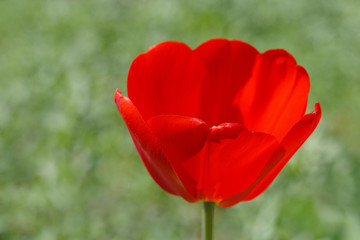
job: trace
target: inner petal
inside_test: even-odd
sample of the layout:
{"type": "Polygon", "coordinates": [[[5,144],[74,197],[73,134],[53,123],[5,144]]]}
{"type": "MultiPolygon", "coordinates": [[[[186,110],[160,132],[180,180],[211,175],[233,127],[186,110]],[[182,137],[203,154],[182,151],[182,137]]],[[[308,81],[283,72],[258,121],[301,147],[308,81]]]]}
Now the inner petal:
{"type": "Polygon", "coordinates": [[[248,44],[237,40],[214,39],[204,43],[193,50],[183,43],[169,41],[154,46],[145,53],[138,56],[133,62],[130,68],[128,78],[128,93],[129,97],[137,107],[145,120],[158,115],[180,115],[202,119],[211,126],[225,122],[241,122],[241,115],[237,106],[233,104],[235,95],[250,77],[257,53],[257,50],[248,44]]]}

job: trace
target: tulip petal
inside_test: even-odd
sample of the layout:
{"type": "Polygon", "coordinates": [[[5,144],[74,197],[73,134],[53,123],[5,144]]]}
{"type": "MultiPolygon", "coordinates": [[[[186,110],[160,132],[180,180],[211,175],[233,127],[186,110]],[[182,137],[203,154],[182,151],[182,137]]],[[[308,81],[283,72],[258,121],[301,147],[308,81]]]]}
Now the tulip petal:
{"type": "Polygon", "coordinates": [[[118,89],[115,95],[115,101],[120,112],[126,124],[141,158],[148,171],[157,184],[169,193],[182,196],[186,200],[190,202],[196,201],[185,189],[164,153],[164,152],[155,136],[134,105],[129,98],[122,96],[118,89]]]}
{"type": "Polygon", "coordinates": [[[208,159],[204,168],[204,180],[203,187],[204,195],[207,196],[208,200],[217,202],[246,189],[254,182],[275,150],[278,148],[279,144],[275,137],[264,133],[255,132],[251,132],[244,127],[237,124],[223,124],[212,129],[209,146],[208,155],[208,159]]]}
{"type": "Polygon", "coordinates": [[[233,106],[233,100],[237,92],[246,82],[250,78],[257,53],[259,54],[255,48],[244,42],[237,40],[214,39],[206,42],[197,47],[194,52],[202,61],[205,65],[210,77],[208,81],[204,81],[204,85],[201,92],[203,101],[201,118],[210,126],[214,126],[226,122],[241,122],[241,118],[237,107],[233,106]]]}
{"type": "Polygon", "coordinates": [[[241,122],[241,116],[238,108],[232,103],[237,92],[250,78],[258,51],[250,45],[244,42],[236,40],[215,39],[204,43],[193,50],[183,43],[168,41],[152,47],[145,53],[138,56],[133,62],[130,68],[128,78],[128,94],[145,120],[158,115],[180,115],[199,118],[203,120],[210,126],[216,125],[226,122],[241,122]]]}
{"type": "Polygon", "coordinates": [[[199,200],[214,201],[218,201],[247,188],[254,182],[270,157],[279,145],[276,139],[272,136],[262,133],[254,133],[249,131],[240,124],[232,123],[225,123],[219,126],[212,127],[210,132],[205,123],[197,119],[179,116],[158,116],[148,120],[148,124],[156,135],[165,153],[188,192],[199,200]]]}
{"type": "Polygon", "coordinates": [[[309,78],[304,68],[296,65],[295,59],[288,53],[284,50],[270,50],[265,52],[257,57],[252,76],[244,87],[238,93],[235,99],[235,103],[238,107],[241,113],[245,126],[251,130],[255,131],[264,132],[276,136],[279,141],[281,141],[294,124],[300,120],[305,113],[310,85],[309,78]]]}
{"type": "Polygon", "coordinates": [[[134,60],[130,68],[128,76],[128,95],[145,120],[158,115],[178,115],[194,117],[200,117],[201,109],[201,100],[202,82],[207,80],[207,71],[204,65],[197,56],[192,55],[192,51],[186,44],[177,42],[167,41],[150,48],[147,52],[140,55],[134,60]]]}
{"type": "Polygon", "coordinates": [[[175,115],[163,115],[154,117],[148,120],[148,124],[156,136],[160,143],[162,148],[188,192],[199,200],[202,198],[199,194],[198,188],[200,171],[202,170],[203,157],[204,153],[204,146],[207,140],[209,133],[208,125],[199,119],[175,115]]]}
{"type": "Polygon", "coordinates": [[[235,204],[241,201],[245,201],[252,200],[266,190],[268,186],[269,186],[289,160],[301,146],[314,130],[318,124],[320,120],[321,116],[321,108],[319,103],[315,104],[315,108],[314,112],[306,115],[298,122],[295,124],[282,141],[279,148],[276,150],[254,183],[247,189],[243,191],[233,195],[225,199],[219,203],[220,206],[225,207],[230,207],[235,204]]]}

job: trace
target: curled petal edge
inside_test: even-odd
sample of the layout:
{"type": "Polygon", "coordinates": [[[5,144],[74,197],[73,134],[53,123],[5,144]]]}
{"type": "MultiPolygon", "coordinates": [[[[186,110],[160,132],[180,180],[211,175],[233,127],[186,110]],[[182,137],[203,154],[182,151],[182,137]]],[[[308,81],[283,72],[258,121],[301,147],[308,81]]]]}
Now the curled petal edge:
{"type": "Polygon", "coordinates": [[[167,158],[157,139],[134,105],[129,98],[122,96],[121,92],[117,89],[114,96],[114,99],[119,111],[123,118],[143,162],[149,173],[157,184],[168,193],[182,197],[189,202],[194,202],[198,201],[187,192],[167,158]]]}

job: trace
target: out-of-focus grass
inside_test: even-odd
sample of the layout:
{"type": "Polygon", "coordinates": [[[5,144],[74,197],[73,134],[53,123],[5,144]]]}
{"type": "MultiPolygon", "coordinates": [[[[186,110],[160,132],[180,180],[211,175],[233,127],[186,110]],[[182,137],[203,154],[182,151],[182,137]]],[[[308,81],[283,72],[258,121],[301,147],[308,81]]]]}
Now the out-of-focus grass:
{"type": "Polygon", "coordinates": [[[137,155],[130,138],[113,102],[113,92],[118,87],[126,93],[126,77],[129,65],[134,58],[153,44],[166,40],[184,41],[193,47],[210,38],[217,37],[241,39],[254,45],[261,51],[271,48],[285,48],[308,70],[312,82],[309,105],[309,112],[317,101],[321,102],[324,114],[318,129],[266,192],[254,201],[239,204],[229,209],[216,209],[216,239],[360,239],[360,233],[360,167],[359,163],[360,101],[360,2],[356,0],[255,1],[173,1],[157,0],[147,1],[85,0],[81,1],[63,0],[2,0],[0,6],[0,239],[184,239],[199,239],[200,215],[200,204],[189,204],[181,199],[164,193],[150,178],[137,155]]]}

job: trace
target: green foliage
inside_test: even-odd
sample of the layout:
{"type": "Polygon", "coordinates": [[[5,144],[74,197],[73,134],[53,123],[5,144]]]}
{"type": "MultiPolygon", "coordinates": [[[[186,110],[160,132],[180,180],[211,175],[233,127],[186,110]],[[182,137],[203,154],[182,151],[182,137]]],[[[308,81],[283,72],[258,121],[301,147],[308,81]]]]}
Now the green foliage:
{"type": "Polygon", "coordinates": [[[189,204],[181,199],[165,193],[151,180],[139,158],[113,101],[113,94],[117,86],[126,93],[126,76],[131,61],[151,45],[166,40],[184,41],[193,47],[210,38],[221,37],[244,40],[254,45],[261,51],[272,48],[285,48],[308,70],[312,82],[308,111],[312,111],[314,102],[321,102],[324,114],[319,127],[267,191],[254,201],[239,204],[229,209],[216,208],[216,239],[360,239],[360,187],[359,143],[360,123],[360,57],[360,2],[356,0],[284,1],[242,1],[228,0],[224,1],[108,0],[2,0],[0,6],[0,239],[8,240],[43,239],[200,239],[200,204],[189,204]]]}

